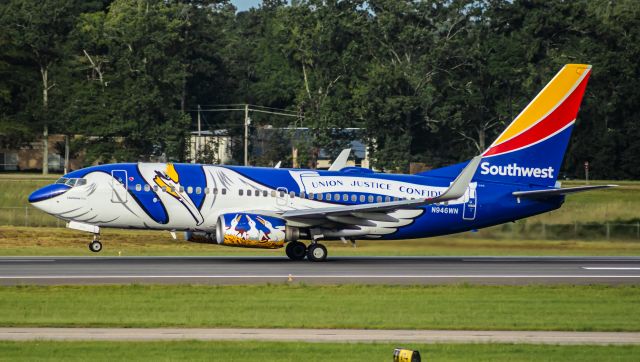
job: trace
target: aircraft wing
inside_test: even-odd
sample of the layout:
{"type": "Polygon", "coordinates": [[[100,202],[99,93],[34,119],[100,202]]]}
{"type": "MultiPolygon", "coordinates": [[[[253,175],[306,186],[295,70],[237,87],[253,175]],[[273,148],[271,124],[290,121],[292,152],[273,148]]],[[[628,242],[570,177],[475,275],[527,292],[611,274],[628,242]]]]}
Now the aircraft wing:
{"type": "Polygon", "coordinates": [[[287,219],[305,218],[303,219],[325,218],[335,221],[340,221],[335,217],[352,215],[362,219],[369,219],[379,221],[391,221],[386,219],[386,213],[402,209],[411,209],[426,205],[444,202],[458,199],[464,195],[474,175],[481,160],[481,156],[476,156],[468,164],[445,192],[435,198],[397,201],[355,205],[321,208],[284,211],[280,216],[287,219]]]}
{"type": "Polygon", "coordinates": [[[582,186],[566,188],[548,189],[541,190],[523,191],[517,191],[512,193],[512,195],[517,197],[538,198],[542,198],[554,196],[570,194],[574,193],[607,188],[616,187],[619,185],[595,185],[591,186],[582,186]]]}

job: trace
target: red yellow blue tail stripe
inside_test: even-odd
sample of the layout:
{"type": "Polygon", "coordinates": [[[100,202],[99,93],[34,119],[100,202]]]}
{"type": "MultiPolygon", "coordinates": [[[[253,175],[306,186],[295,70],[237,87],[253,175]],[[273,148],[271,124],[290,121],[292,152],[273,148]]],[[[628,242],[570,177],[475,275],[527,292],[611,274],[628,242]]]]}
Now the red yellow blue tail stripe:
{"type": "Polygon", "coordinates": [[[569,64],[563,67],[560,71],[494,142],[483,154],[484,157],[496,156],[529,147],[545,140],[560,132],[574,123],[582,100],[591,70],[591,66],[582,64],[569,64]]]}

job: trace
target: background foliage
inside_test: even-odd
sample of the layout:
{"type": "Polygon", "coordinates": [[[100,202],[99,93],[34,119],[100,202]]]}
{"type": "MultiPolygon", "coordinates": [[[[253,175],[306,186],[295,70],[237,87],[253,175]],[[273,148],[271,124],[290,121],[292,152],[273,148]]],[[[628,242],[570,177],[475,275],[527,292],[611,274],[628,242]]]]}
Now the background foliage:
{"type": "MultiPolygon", "coordinates": [[[[358,127],[366,129],[373,166],[388,171],[407,171],[410,162],[424,162],[432,167],[463,160],[484,149],[503,128],[565,63],[592,63],[593,73],[564,166],[566,175],[581,178],[583,161],[589,161],[595,178],[640,178],[640,92],[634,91],[640,74],[640,9],[636,0],[553,1],[531,0],[292,0],[265,0],[260,8],[238,13],[227,0],[45,0],[8,0],[0,3],[0,147],[16,146],[38,138],[45,124],[51,133],[83,134],[83,140],[74,144],[75,151],[85,150],[88,162],[133,161],[163,155],[172,160],[185,160],[185,135],[194,128],[193,111],[197,105],[248,103],[287,109],[304,116],[304,121],[256,116],[252,125],[305,126],[311,129],[310,145],[300,148],[314,154],[318,147],[336,147],[335,128],[358,127]]],[[[209,127],[241,128],[241,115],[220,114],[209,116],[209,127]]]]}

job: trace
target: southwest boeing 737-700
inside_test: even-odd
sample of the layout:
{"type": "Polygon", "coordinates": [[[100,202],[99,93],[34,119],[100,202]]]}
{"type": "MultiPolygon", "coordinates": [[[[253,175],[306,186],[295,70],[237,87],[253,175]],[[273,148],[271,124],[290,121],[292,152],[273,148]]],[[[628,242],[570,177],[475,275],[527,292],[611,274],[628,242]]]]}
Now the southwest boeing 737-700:
{"type": "Polygon", "coordinates": [[[66,174],[56,182],[32,193],[28,201],[41,210],[66,221],[69,228],[94,233],[89,249],[98,253],[102,248],[99,238],[101,228],[152,229],[184,232],[187,240],[199,239],[223,245],[259,248],[278,248],[286,245],[286,255],[294,260],[324,261],[328,254],[321,240],[390,239],[420,238],[462,232],[508,222],[557,209],[562,205],[566,194],[613,185],[560,188],[557,179],[591,70],[590,65],[568,64],[560,71],[482,154],[466,162],[414,175],[378,173],[359,167],[344,167],[344,153],[328,171],[314,170],[169,163],[124,163],[93,166],[66,174]],[[298,240],[311,240],[309,246],[298,240]]]}

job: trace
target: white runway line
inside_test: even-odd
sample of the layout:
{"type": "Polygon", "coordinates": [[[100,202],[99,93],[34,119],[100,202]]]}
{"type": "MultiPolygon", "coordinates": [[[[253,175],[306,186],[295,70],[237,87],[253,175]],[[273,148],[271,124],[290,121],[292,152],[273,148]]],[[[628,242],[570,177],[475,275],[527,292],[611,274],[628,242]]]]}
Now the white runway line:
{"type": "Polygon", "coordinates": [[[589,270],[640,270],[640,267],[582,267],[582,269],[589,270]]]}
{"type": "Polygon", "coordinates": [[[0,280],[3,279],[146,279],[188,279],[192,278],[211,279],[259,279],[296,278],[328,278],[347,279],[351,278],[362,279],[375,279],[406,278],[410,279],[419,278],[516,278],[640,278],[640,275],[303,275],[288,274],[284,275],[51,275],[35,276],[31,275],[27,276],[0,276],[0,280]]]}

